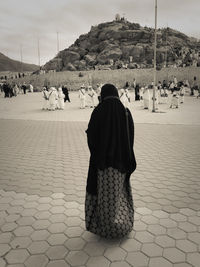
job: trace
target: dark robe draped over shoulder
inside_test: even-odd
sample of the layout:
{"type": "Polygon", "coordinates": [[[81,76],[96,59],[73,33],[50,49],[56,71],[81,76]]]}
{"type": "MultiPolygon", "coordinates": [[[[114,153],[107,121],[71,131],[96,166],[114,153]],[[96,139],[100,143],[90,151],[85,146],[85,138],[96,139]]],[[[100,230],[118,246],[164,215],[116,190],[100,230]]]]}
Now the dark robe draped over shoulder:
{"type": "Polygon", "coordinates": [[[118,170],[122,173],[126,173],[126,182],[129,183],[131,173],[136,169],[136,162],[133,149],[134,141],[134,123],[130,111],[124,107],[119,99],[117,89],[113,85],[104,85],[101,94],[102,101],[94,110],[91,116],[86,133],[87,133],[87,139],[90,152],[90,160],[87,181],[87,185],[86,189],[89,194],[96,195],[97,193],[97,169],[103,170],[109,167],[112,167],[118,170]],[[105,86],[106,86],[107,90],[103,90],[105,86]],[[127,125],[127,119],[128,121],[128,128],[127,125]]]}

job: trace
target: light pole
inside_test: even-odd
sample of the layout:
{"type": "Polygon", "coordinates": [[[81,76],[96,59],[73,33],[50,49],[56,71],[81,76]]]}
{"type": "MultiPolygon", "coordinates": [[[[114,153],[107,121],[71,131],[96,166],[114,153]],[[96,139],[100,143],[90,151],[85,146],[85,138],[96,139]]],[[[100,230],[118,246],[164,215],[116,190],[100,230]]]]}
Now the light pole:
{"type": "Polygon", "coordinates": [[[156,82],[157,78],[156,67],[156,55],[157,39],[157,0],[155,0],[155,25],[154,40],[154,77],[153,92],[153,107],[152,112],[155,112],[155,98],[156,82]]]}
{"type": "Polygon", "coordinates": [[[38,58],[39,70],[40,68],[40,48],[39,37],[37,38],[38,50],[38,58]]]}
{"type": "Polygon", "coordinates": [[[22,48],[22,44],[20,44],[20,52],[21,66],[21,72],[23,72],[23,59],[22,48]]]}
{"type": "Polygon", "coordinates": [[[57,30],[57,53],[59,53],[59,32],[57,30]]]}

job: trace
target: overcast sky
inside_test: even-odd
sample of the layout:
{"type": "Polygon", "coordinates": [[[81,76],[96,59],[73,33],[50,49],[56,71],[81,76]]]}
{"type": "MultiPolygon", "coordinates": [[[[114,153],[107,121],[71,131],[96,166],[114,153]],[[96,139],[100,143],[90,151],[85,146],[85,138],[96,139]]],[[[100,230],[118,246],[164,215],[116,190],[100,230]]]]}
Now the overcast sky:
{"type": "MultiPolygon", "coordinates": [[[[128,21],[138,23],[142,26],[147,26],[154,27],[154,6],[155,0],[0,0],[0,52],[13,59],[20,60],[20,45],[22,49],[23,62],[38,64],[38,39],[40,50],[40,59],[41,65],[44,64],[55,56],[57,52],[57,31],[59,39],[59,50],[69,47],[80,35],[89,32],[92,25],[96,25],[103,22],[112,21],[117,13],[126,17],[128,21]]],[[[170,27],[178,30],[190,36],[196,37],[200,39],[200,0],[158,0],[158,27],[170,27]]]]}

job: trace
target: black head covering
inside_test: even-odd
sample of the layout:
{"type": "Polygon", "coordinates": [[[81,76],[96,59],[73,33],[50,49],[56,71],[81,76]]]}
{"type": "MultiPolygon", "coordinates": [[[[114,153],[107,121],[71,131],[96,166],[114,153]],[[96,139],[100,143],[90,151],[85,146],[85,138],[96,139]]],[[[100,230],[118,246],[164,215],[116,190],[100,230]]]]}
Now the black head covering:
{"type": "Polygon", "coordinates": [[[105,98],[112,97],[119,97],[118,92],[115,86],[111,84],[105,84],[101,89],[101,98],[102,102],[105,98]]]}
{"type": "Polygon", "coordinates": [[[97,194],[97,169],[103,170],[109,167],[113,167],[123,173],[127,173],[127,182],[129,182],[130,174],[136,169],[136,163],[133,150],[134,134],[134,123],[130,111],[124,107],[119,99],[117,90],[115,86],[110,84],[107,84],[102,87],[101,96],[103,101],[94,109],[89,122],[87,131],[88,145],[91,153],[89,171],[88,170],[87,191],[91,194],[97,194]],[[127,127],[127,120],[128,122],[128,130],[127,127]]]}

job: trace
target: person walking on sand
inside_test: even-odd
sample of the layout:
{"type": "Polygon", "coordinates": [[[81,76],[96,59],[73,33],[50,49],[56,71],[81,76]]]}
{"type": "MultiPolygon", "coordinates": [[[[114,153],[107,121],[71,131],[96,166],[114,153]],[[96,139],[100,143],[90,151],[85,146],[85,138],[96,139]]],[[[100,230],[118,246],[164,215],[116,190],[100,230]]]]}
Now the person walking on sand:
{"type": "Polygon", "coordinates": [[[80,104],[80,108],[83,109],[85,108],[86,102],[85,104],[86,100],[86,94],[85,87],[83,84],[79,90],[79,94],[80,104]]]}
{"type": "Polygon", "coordinates": [[[55,110],[57,107],[57,98],[58,94],[57,96],[57,91],[55,87],[51,87],[50,89],[49,96],[49,110],[54,111],[55,111],[55,110]]]}
{"type": "Polygon", "coordinates": [[[130,111],[124,107],[119,98],[118,92],[115,86],[111,84],[106,84],[102,87],[101,94],[101,102],[93,111],[86,131],[87,135],[88,146],[90,151],[90,158],[86,189],[85,208],[85,215],[86,229],[91,232],[106,238],[120,238],[125,236],[132,231],[134,220],[134,211],[132,195],[130,183],[130,177],[136,168],[136,162],[133,149],[134,139],[134,123],[130,111]]]}
{"type": "Polygon", "coordinates": [[[59,87],[58,90],[58,109],[64,110],[64,107],[65,103],[64,102],[65,96],[63,92],[61,87],[59,87]]]}
{"type": "Polygon", "coordinates": [[[93,108],[95,107],[95,102],[96,94],[93,88],[91,87],[93,86],[88,86],[88,95],[90,98],[90,107],[93,108]]]}
{"type": "Polygon", "coordinates": [[[43,105],[42,109],[44,110],[48,110],[49,108],[49,93],[47,87],[43,87],[42,93],[43,99],[43,105]]]}
{"type": "Polygon", "coordinates": [[[64,101],[64,102],[69,101],[67,102],[71,102],[69,96],[69,92],[67,86],[68,85],[64,85],[63,87],[62,85],[62,90],[65,96],[64,101]]]}
{"type": "Polygon", "coordinates": [[[150,93],[149,88],[150,90],[150,84],[149,86],[145,86],[144,88],[143,97],[143,103],[144,109],[150,109],[150,93]]]}

